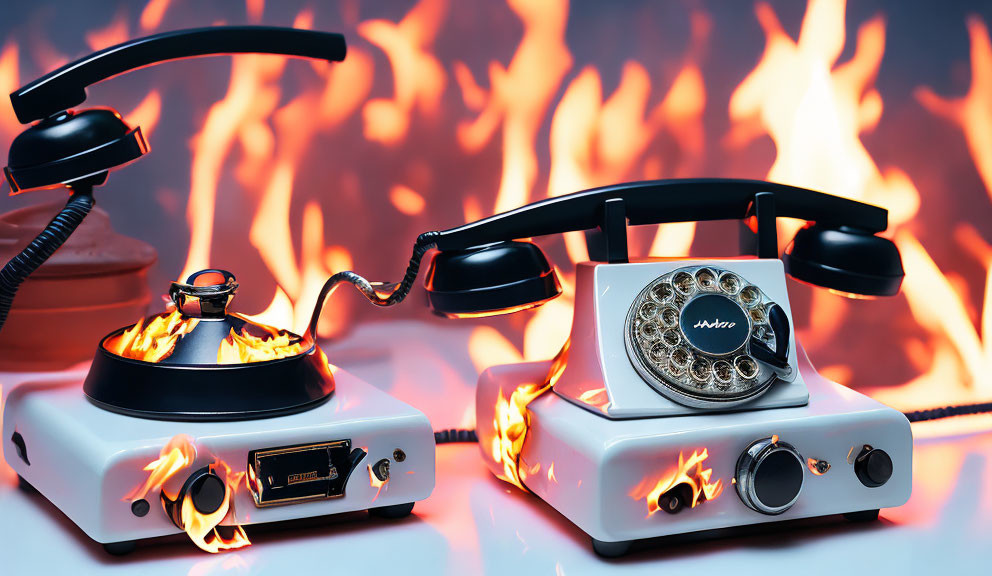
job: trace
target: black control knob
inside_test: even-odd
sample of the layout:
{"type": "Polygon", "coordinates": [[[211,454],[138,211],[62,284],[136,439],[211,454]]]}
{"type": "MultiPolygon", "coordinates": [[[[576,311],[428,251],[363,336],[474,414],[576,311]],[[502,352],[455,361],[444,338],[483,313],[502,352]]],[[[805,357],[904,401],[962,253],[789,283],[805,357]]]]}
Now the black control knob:
{"type": "Polygon", "coordinates": [[[210,471],[194,477],[188,489],[188,493],[196,510],[201,513],[206,515],[214,513],[220,508],[224,501],[226,489],[224,481],[217,475],[210,471]]]}
{"type": "Polygon", "coordinates": [[[855,461],[854,466],[855,472],[861,483],[868,487],[878,487],[883,485],[891,478],[893,471],[893,464],[890,456],[884,451],[880,449],[875,449],[870,446],[865,445],[855,461]]]}
{"type": "Polygon", "coordinates": [[[803,485],[805,467],[801,456],[792,445],[780,441],[775,436],[753,442],[741,455],[738,461],[736,471],[736,489],[741,500],[749,507],[764,514],[774,515],[783,513],[797,501],[803,485]]]}
{"type": "Polygon", "coordinates": [[[186,497],[190,498],[194,508],[203,515],[209,515],[218,511],[224,503],[226,495],[226,484],[214,471],[211,467],[204,467],[195,471],[188,477],[174,500],[172,500],[162,489],[160,496],[167,514],[178,528],[185,529],[182,518],[182,504],[186,497]]]}

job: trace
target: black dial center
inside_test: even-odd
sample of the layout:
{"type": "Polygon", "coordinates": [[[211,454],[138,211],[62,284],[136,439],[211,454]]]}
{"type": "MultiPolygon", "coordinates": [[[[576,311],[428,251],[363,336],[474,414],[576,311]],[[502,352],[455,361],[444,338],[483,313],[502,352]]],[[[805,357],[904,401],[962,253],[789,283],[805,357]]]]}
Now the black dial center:
{"type": "Polygon", "coordinates": [[[217,511],[222,505],[224,500],[226,489],[224,482],[216,475],[212,473],[207,473],[194,480],[189,490],[189,494],[192,499],[194,507],[200,512],[204,514],[210,514],[217,511]]]}
{"type": "Polygon", "coordinates": [[[754,492],[756,497],[764,505],[770,508],[778,508],[787,505],[797,497],[803,484],[803,464],[790,451],[780,450],[767,455],[760,463],[754,474],[754,492]]]}
{"type": "Polygon", "coordinates": [[[690,345],[704,353],[714,355],[725,355],[736,351],[742,347],[748,338],[750,333],[748,318],[741,306],[726,296],[718,294],[704,294],[694,298],[686,304],[682,310],[679,321],[680,329],[690,345]]]}

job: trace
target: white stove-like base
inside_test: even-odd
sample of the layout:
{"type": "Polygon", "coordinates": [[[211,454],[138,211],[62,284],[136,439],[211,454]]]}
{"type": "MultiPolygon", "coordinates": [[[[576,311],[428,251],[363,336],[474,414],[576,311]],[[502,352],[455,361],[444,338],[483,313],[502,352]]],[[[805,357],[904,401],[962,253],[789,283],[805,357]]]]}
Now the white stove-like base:
{"type": "MultiPolygon", "coordinates": [[[[811,396],[807,406],[704,415],[612,420],[570,403],[549,390],[528,406],[530,424],[518,463],[525,486],[593,538],[602,542],[618,542],[783,520],[874,510],[903,505],[910,497],[912,468],[912,434],[908,420],[899,412],[818,375],[800,349],[799,366],[811,396]],[[832,467],[820,476],[805,468],[803,488],[795,505],[780,515],[764,515],[744,505],[733,482],[739,456],[752,442],[775,435],[794,446],[804,459],[826,460],[832,467]],[[702,468],[712,470],[711,482],[722,481],[722,494],[672,515],[660,510],[650,515],[646,499],[633,497],[639,485],[662,479],[677,468],[680,452],[687,460],[693,452],[706,449],[708,454],[702,468]],[[870,488],[863,485],[854,472],[853,459],[866,444],[886,451],[893,461],[893,475],[883,486],[870,488]]],[[[493,460],[493,408],[500,393],[506,398],[521,384],[542,382],[551,364],[544,362],[493,367],[481,375],[477,391],[477,419],[481,453],[494,475],[504,474],[503,464],[493,460]]]]}
{"type": "Polygon", "coordinates": [[[190,435],[196,446],[196,460],[173,478],[167,486],[178,486],[195,470],[222,460],[236,473],[246,471],[249,450],[349,439],[353,448],[363,448],[367,453],[348,479],[343,497],[259,508],[243,480],[233,494],[231,511],[221,524],[255,524],[311,517],[417,502],[430,496],[435,484],[435,445],[431,424],[422,413],[342,370],[335,371],[336,390],[328,402],[306,412],[276,418],[231,422],[176,422],[141,419],[112,413],[96,407],[85,398],[79,381],[21,384],[8,395],[3,422],[4,456],[10,466],[98,543],[114,543],[181,533],[164,512],[157,491],[146,496],[152,508],[143,518],[132,513],[128,494],[149,478],[143,467],[158,458],[160,450],[177,434],[190,435]],[[372,485],[368,466],[387,458],[391,469],[388,483],[380,489],[372,485]],[[24,438],[29,464],[22,459],[11,439],[15,431],[24,438]],[[401,463],[393,458],[397,448],[406,454],[401,463]]]}

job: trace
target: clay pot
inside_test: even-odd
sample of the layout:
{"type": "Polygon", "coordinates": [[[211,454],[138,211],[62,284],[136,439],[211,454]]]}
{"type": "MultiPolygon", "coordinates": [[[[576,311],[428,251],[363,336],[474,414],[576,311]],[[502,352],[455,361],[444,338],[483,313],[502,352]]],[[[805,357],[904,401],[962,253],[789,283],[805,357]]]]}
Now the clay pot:
{"type": "MultiPolygon", "coordinates": [[[[145,315],[151,299],[146,279],[147,271],[157,258],[154,248],[144,242],[114,233],[107,213],[95,207],[68,241],[44,264],[21,285],[7,320],[0,333],[0,371],[25,371],[60,369],[91,358],[101,338],[108,333],[145,315]]],[[[63,201],[27,207],[0,215],[0,265],[7,262],[35,237],[62,207],[63,201]]]]}

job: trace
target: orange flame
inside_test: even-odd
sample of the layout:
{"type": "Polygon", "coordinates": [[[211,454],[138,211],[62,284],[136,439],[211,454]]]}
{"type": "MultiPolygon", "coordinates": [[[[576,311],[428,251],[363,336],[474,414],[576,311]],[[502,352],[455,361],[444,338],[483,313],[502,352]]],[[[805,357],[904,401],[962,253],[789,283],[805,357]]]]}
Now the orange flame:
{"type": "Polygon", "coordinates": [[[537,384],[525,384],[518,386],[507,401],[501,388],[494,409],[493,427],[495,431],[491,448],[491,455],[494,461],[503,465],[503,473],[498,477],[524,490],[520,468],[520,456],[530,424],[530,419],[527,405],[552,387],[566,368],[569,345],[568,341],[556,357],[543,383],[537,384]]]}
{"type": "Polygon", "coordinates": [[[193,318],[184,318],[177,309],[169,313],[157,315],[144,327],[144,319],[140,320],[133,326],[119,335],[108,339],[104,346],[107,350],[122,357],[150,362],[159,362],[171,354],[179,338],[193,330],[200,320],[193,318]]]}
{"type": "Polygon", "coordinates": [[[232,536],[227,538],[221,535],[217,528],[220,523],[228,514],[231,504],[230,499],[233,492],[228,485],[222,504],[216,511],[210,514],[204,514],[195,509],[191,494],[186,494],[181,505],[181,519],[186,533],[196,546],[209,553],[216,553],[222,551],[241,548],[251,544],[243,528],[239,525],[234,527],[232,536]]]}
{"type": "Polygon", "coordinates": [[[357,27],[361,36],[384,51],[388,57],[392,66],[395,91],[394,99],[374,99],[366,103],[363,110],[365,122],[365,135],[368,140],[390,145],[397,144],[405,138],[410,122],[410,114],[415,107],[428,116],[436,116],[447,80],[444,68],[430,51],[448,10],[448,0],[422,0],[397,24],[382,20],[365,21],[357,27]]]}
{"type": "Polygon", "coordinates": [[[536,2],[529,0],[508,0],[510,7],[524,23],[523,37],[508,67],[492,62],[489,68],[490,89],[487,95],[479,86],[466,65],[456,62],[456,78],[460,83],[463,99],[469,108],[481,110],[475,121],[458,126],[458,139],[463,149],[469,152],[479,151],[490,141],[502,121],[503,128],[503,163],[501,179],[494,212],[501,212],[526,204],[537,176],[536,136],[551,101],[572,64],[572,58],[565,41],[565,32],[568,16],[567,0],[536,2]]]}
{"type": "Polygon", "coordinates": [[[217,359],[217,364],[235,364],[268,361],[300,354],[305,349],[301,340],[291,341],[291,337],[288,332],[272,329],[268,337],[260,337],[249,334],[244,328],[239,336],[232,327],[229,335],[221,342],[218,350],[217,359]]]}
{"type": "Polygon", "coordinates": [[[684,484],[691,488],[693,496],[689,507],[694,507],[704,501],[716,499],[722,492],[723,488],[722,480],[718,479],[714,482],[710,481],[712,474],[712,468],[703,469],[703,463],[708,457],[708,452],[705,448],[701,451],[695,450],[687,460],[680,450],[677,466],[659,477],[645,479],[630,492],[630,496],[635,500],[645,499],[649,517],[660,510],[658,502],[660,496],[679,485],[684,484]]]}
{"type": "Polygon", "coordinates": [[[159,458],[151,462],[142,469],[151,473],[144,483],[126,496],[125,500],[135,501],[144,498],[148,493],[161,489],[165,482],[181,470],[189,466],[196,457],[195,445],[190,437],[184,434],[179,434],[170,439],[168,443],[161,449],[159,458]]]}
{"type": "Polygon", "coordinates": [[[169,6],[171,0],[149,0],[140,15],[139,23],[143,31],[150,31],[158,28],[169,6]]]}

